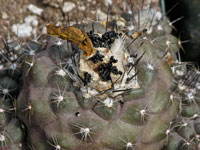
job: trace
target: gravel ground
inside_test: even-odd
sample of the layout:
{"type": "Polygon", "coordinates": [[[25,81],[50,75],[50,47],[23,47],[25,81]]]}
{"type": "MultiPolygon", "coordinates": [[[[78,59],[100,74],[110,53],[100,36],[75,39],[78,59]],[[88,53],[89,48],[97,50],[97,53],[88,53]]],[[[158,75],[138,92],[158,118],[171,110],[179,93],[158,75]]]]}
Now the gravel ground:
{"type": "MultiPolygon", "coordinates": [[[[96,20],[98,15],[98,20],[105,20],[109,4],[111,6],[110,13],[111,15],[120,14],[123,12],[131,12],[130,4],[130,0],[73,0],[69,1],[63,0],[0,0],[0,38],[7,38],[8,31],[11,31],[11,37],[16,37],[16,36],[24,38],[31,36],[33,37],[38,35],[43,30],[45,25],[49,23],[69,25],[69,20],[71,23],[82,22],[90,22],[96,20]]],[[[131,0],[134,7],[134,11],[137,11],[137,9],[142,7],[146,7],[148,3],[148,0],[143,1],[141,0],[131,0]]],[[[157,0],[153,0],[151,6],[158,7],[157,0]]]]}

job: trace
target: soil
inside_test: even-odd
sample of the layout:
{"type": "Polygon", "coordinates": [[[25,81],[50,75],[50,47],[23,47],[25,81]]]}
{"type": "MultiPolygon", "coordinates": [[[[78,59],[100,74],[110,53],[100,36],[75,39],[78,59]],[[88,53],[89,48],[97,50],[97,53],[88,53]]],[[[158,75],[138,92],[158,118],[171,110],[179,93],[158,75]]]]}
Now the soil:
{"type": "MultiPolygon", "coordinates": [[[[110,9],[110,15],[119,14],[125,11],[127,12],[131,10],[130,6],[134,6],[134,11],[137,11],[138,8],[145,7],[147,0],[144,1],[140,0],[132,0],[132,2],[130,5],[130,0],[73,0],[69,1],[63,0],[0,0],[0,39],[7,39],[8,31],[10,31],[11,38],[16,38],[15,34],[11,32],[13,24],[19,24],[24,23],[24,18],[28,16],[33,15],[37,17],[38,23],[36,30],[36,34],[40,33],[46,24],[50,23],[57,24],[69,25],[69,21],[72,22],[82,22],[86,21],[90,22],[96,20],[96,15],[97,9],[99,9],[106,14],[108,11],[108,7],[105,2],[112,2],[110,9]],[[41,15],[37,15],[31,12],[27,7],[30,3],[44,10],[41,15]],[[62,10],[65,2],[72,2],[75,4],[75,8],[68,12],[67,13],[62,10]],[[123,5],[125,1],[127,5],[123,5]]],[[[158,0],[152,0],[152,6],[158,7],[158,0]]]]}

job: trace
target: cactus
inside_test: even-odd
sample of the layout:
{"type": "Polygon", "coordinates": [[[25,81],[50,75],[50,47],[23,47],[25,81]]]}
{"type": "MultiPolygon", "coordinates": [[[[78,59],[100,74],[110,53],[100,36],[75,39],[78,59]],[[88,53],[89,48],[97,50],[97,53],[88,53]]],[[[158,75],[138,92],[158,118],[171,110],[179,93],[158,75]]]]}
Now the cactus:
{"type": "Polygon", "coordinates": [[[175,77],[177,82],[177,86],[178,86],[176,90],[179,94],[175,96],[174,94],[171,98],[178,97],[182,100],[180,100],[179,108],[179,112],[175,119],[171,122],[171,127],[168,132],[169,132],[169,139],[168,144],[162,149],[165,150],[170,150],[183,149],[196,150],[200,149],[199,124],[200,123],[199,116],[200,115],[199,110],[199,96],[198,98],[199,84],[198,76],[199,71],[194,68],[194,66],[188,65],[186,65],[182,63],[179,67],[179,69],[175,77]],[[187,72],[185,72],[186,70],[187,68],[187,72]]]}
{"type": "Polygon", "coordinates": [[[180,40],[171,34],[172,28],[172,23],[155,8],[144,9],[138,10],[137,14],[124,14],[115,21],[107,19],[107,22],[95,22],[88,24],[75,25],[69,28],[62,26],[47,25],[47,30],[50,36],[46,37],[45,43],[40,40],[34,41],[30,40],[20,46],[14,42],[18,49],[11,54],[16,54],[16,58],[12,62],[7,58],[11,57],[1,52],[1,56],[6,60],[0,75],[2,79],[0,83],[1,87],[0,116],[0,140],[2,149],[65,150],[159,150],[180,150],[184,149],[197,150],[200,148],[199,143],[200,139],[199,126],[200,122],[199,117],[199,107],[200,103],[198,98],[199,84],[199,71],[191,64],[182,62],[176,56],[179,52],[180,40]],[[124,16],[130,16],[130,21],[126,20],[126,26],[119,26],[118,21],[124,20],[124,16]],[[12,90],[15,89],[19,90],[23,87],[18,97],[19,91],[12,90]],[[14,110],[14,113],[6,113],[14,110]]]}
{"type": "Polygon", "coordinates": [[[25,131],[25,127],[23,123],[16,115],[16,100],[20,90],[22,87],[22,83],[20,63],[23,63],[21,55],[18,50],[21,46],[15,41],[11,41],[8,37],[8,41],[3,41],[4,45],[4,47],[0,52],[1,63],[0,76],[0,149],[22,150],[24,148],[25,136],[26,138],[25,131]]]}

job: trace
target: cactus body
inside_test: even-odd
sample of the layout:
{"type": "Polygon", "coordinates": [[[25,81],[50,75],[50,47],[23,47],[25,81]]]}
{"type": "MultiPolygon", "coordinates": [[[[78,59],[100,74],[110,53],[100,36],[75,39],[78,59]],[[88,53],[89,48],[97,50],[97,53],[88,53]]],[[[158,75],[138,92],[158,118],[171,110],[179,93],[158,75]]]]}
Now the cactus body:
{"type": "Polygon", "coordinates": [[[94,22],[90,24],[75,25],[66,40],[57,38],[60,36],[65,37],[64,26],[58,27],[54,26],[54,31],[60,29],[53,33],[55,37],[47,36],[45,44],[40,41],[29,41],[20,47],[17,54],[17,59],[12,63],[8,62],[2,67],[6,69],[0,71],[0,88],[2,100],[0,102],[0,145],[2,149],[70,150],[176,150],[188,149],[195,150],[199,149],[199,107],[200,103],[198,98],[199,84],[199,72],[187,64],[181,62],[176,58],[176,54],[179,50],[180,41],[171,34],[172,28],[168,20],[155,8],[143,9],[139,10],[137,14],[132,14],[132,18],[126,22],[126,26],[119,26],[118,20],[113,24],[113,20],[108,19],[105,26],[105,22],[94,22]],[[17,104],[13,106],[14,93],[12,89],[20,89],[22,79],[23,81],[23,87],[17,99],[17,104]],[[15,110],[17,118],[15,119],[3,110],[15,110]],[[20,74],[20,80],[13,74],[20,74]],[[76,37],[75,31],[82,34],[76,37]],[[14,62],[19,66],[15,68],[14,62]],[[86,51],[93,49],[90,53],[86,51]]]}

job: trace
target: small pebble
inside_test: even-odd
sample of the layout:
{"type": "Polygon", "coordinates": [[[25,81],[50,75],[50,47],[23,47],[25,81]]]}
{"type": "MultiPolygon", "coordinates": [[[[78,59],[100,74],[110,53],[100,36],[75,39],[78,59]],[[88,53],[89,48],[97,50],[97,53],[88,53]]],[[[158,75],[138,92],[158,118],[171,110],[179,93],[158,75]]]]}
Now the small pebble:
{"type": "Polygon", "coordinates": [[[85,11],[86,9],[86,7],[84,6],[78,6],[78,9],[82,11],[85,11]]]}
{"type": "Polygon", "coordinates": [[[29,4],[27,7],[31,12],[37,15],[41,15],[41,14],[43,11],[43,9],[39,8],[36,6],[32,4],[29,4]]]}
{"type": "Polygon", "coordinates": [[[76,5],[74,3],[70,2],[65,2],[63,7],[62,10],[64,13],[70,12],[70,11],[74,9],[76,5]]]}
{"type": "Polygon", "coordinates": [[[2,19],[8,19],[9,16],[8,15],[6,12],[2,12],[2,19]]]}
{"type": "Polygon", "coordinates": [[[12,31],[19,37],[27,37],[31,36],[32,32],[32,27],[28,24],[25,23],[21,24],[13,24],[12,27],[12,31]]]}
{"type": "Polygon", "coordinates": [[[36,28],[38,24],[38,21],[36,16],[28,16],[24,19],[25,23],[19,24],[13,24],[12,27],[12,32],[13,32],[19,37],[28,37],[32,35],[32,34],[36,34],[36,28]],[[35,26],[35,28],[32,27],[35,26]]]}
{"type": "Polygon", "coordinates": [[[38,21],[36,16],[27,16],[24,20],[26,24],[30,24],[34,26],[37,26],[38,25],[38,21]]]}
{"type": "Polygon", "coordinates": [[[112,4],[112,0],[105,0],[105,4],[107,7],[112,4]]]}

